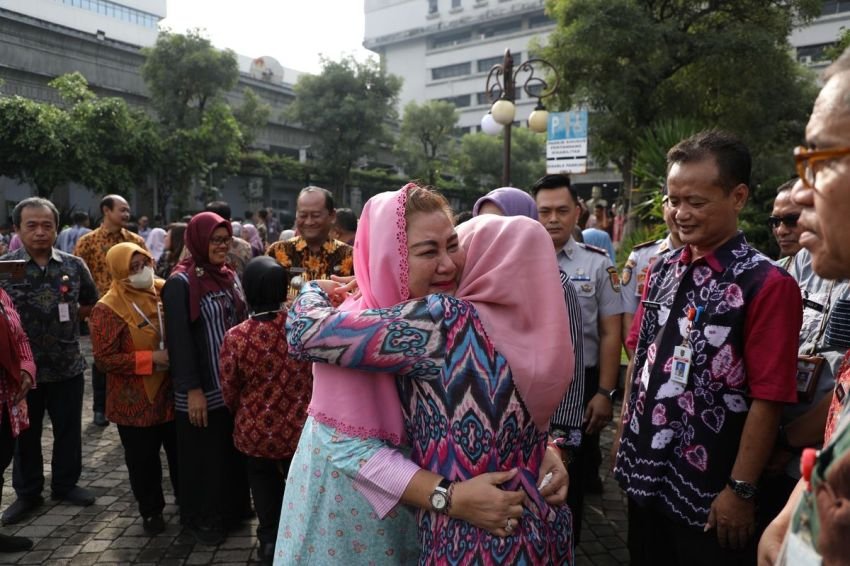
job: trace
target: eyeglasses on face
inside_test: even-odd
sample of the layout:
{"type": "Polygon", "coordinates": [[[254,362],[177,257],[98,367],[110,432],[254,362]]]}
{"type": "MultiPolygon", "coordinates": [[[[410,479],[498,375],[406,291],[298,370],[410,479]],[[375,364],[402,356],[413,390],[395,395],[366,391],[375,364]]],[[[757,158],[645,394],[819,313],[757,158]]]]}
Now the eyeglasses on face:
{"type": "Polygon", "coordinates": [[[843,147],[819,150],[811,150],[804,147],[800,146],[794,149],[794,156],[797,173],[806,188],[815,189],[815,182],[817,173],[821,166],[832,160],[850,155],[850,147],[843,147]]]}
{"type": "Polygon", "coordinates": [[[214,237],[209,240],[211,246],[218,246],[227,245],[229,246],[232,242],[232,237],[214,237]]]}
{"type": "Polygon", "coordinates": [[[792,229],[796,227],[800,216],[799,214],[791,214],[778,217],[780,216],[770,216],[767,221],[768,225],[773,229],[778,228],[779,224],[784,224],[787,228],[792,229]]]}

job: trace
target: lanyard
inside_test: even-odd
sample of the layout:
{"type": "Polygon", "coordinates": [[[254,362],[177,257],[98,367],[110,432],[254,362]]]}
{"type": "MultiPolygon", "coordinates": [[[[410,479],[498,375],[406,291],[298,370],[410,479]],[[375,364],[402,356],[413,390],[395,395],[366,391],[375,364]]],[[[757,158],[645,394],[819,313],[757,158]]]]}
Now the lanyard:
{"type": "MultiPolygon", "coordinates": [[[[164,349],[164,343],[162,339],[162,334],[161,329],[153,325],[149,318],[145,315],[138,305],[133,301],[132,305],[134,309],[142,318],[145,322],[155,330],[160,338],[160,342],[159,345],[161,350],[164,349]]],[[[159,313],[159,302],[158,304],[158,315],[159,313]]]]}

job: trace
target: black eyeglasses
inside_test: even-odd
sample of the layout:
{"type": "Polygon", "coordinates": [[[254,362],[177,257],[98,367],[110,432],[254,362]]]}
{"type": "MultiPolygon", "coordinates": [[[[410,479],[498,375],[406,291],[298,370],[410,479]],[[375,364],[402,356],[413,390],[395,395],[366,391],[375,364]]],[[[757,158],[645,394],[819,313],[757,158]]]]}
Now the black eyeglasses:
{"type": "Polygon", "coordinates": [[[768,225],[774,229],[779,227],[780,223],[784,224],[787,228],[792,229],[796,227],[800,216],[799,214],[792,214],[783,216],[779,217],[775,216],[770,216],[767,221],[768,225]]]}

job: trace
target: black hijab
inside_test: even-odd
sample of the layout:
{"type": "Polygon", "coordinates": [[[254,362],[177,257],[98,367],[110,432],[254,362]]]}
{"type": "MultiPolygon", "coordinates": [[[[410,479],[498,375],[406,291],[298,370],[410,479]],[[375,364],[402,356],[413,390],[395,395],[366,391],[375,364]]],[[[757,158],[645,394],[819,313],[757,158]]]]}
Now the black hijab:
{"type": "Polygon", "coordinates": [[[254,318],[258,320],[270,320],[275,318],[276,314],[270,311],[277,311],[281,309],[281,304],[286,300],[288,285],[288,272],[275,259],[269,256],[259,256],[249,261],[246,266],[242,280],[243,287],[249,306],[254,318]]]}

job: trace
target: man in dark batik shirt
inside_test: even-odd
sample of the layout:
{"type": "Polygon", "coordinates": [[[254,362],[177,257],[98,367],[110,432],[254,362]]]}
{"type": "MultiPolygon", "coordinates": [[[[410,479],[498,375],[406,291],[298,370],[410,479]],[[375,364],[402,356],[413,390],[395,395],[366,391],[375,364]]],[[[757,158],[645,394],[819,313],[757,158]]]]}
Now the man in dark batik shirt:
{"type": "Polygon", "coordinates": [[[4,260],[26,260],[26,276],[23,282],[4,281],[0,282],[13,300],[29,340],[37,366],[36,387],[26,394],[31,427],[20,434],[17,441],[13,474],[13,485],[18,499],[1,515],[3,524],[18,523],[28,512],[43,504],[42,491],[44,482],[41,440],[44,412],[48,413],[53,426],[52,498],[83,506],[91,505],[95,499],[93,494],[77,485],[81,472],[81,419],[86,363],[79,345],[79,321],[87,316],[98,299],[98,292],[90,272],[81,259],[53,248],[59,220],[58,211],[50,201],[33,197],[21,201],[13,210],[13,221],[23,243],[23,247],[0,258],[4,260]]]}
{"type": "Polygon", "coordinates": [[[737,217],[748,200],[751,165],[749,150],[731,134],[710,130],[678,143],[668,154],[668,198],[684,247],[663,257],[652,267],[643,300],[636,313],[628,346],[635,349],[633,374],[629,376],[622,435],[614,473],[629,499],[629,547],[632,565],[667,564],[754,564],[755,555],[755,515],[759,479],[771,453],[784,403],[796,401],[796,348],[802,319],[802,300],[795,280],[752,247],[737,229],[737,217]]]}

